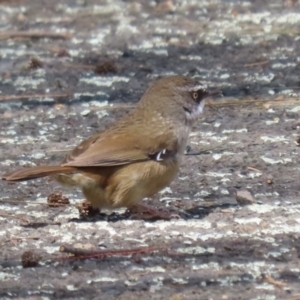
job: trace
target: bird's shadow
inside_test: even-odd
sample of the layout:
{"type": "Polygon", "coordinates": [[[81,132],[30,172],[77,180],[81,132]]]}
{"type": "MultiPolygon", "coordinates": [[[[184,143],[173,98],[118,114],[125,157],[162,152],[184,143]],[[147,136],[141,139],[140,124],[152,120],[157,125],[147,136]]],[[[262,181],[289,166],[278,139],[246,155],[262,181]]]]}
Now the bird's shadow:
{"type": "MultiPolygon", "coordinates": [[[[154,218],[149,219],[147,218],[143,218],[143,216],[139,217],[133,217],[129,211],[123,213],[113,212],[111,214],[107,214],[99,212],[98,214],[91,216],[82,216],[79,218],[74,218],[69,220],[69,222],[74,222],[78,223],[89,222],[103,221],[108,222],[116,222],[128,220],[142,220],[147,222],[151,222],[151,223],[163,220],[168,221],[168,219],[154,218]]],[[[207,206],[203,206],[199,205],[189,209],[181,209],[176,212],[174,208],[174,214],[177,214],[180,218],[177,219],[186,220],[199,220],[204,218],[208,216],[208,215],[216,210],[220,210],[239,207],[237,204],[227,203],[223,203],[221,204],[214,204],[207,206]]]]}

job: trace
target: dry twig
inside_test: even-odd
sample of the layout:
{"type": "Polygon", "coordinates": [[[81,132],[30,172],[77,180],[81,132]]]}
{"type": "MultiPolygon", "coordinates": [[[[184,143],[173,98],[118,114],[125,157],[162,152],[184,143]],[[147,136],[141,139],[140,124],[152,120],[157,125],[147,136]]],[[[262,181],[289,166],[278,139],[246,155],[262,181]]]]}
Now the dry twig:
{"type": "Polygon", "coordinates": [[[5,213],[1,213],[0,211],[0,217],[6,218],[10,218],[17,219],[25,223],[28,223],[29,225],[30,221],[31,220],[26,219],[26,218],[14,215],[7,214],[5,213]]]}
{"type": "Polygon", "coordinates": [[[1,39],[18,38],[44,38],[63,39],[70,39],[71,37],[71,33],[67,32],[63,32],[57,33],[59,32],[39,31],[3,31],[1,32],[0,33],[0,41],[1,39]]]}
{"type": "Polygon", "coordinates": [[[10,236],[10,239],[13,240],[39,240],[39,237],[37,236],[21,237],[17,236],[10,236]]]}
{"type": "Polygon", "coordinates": [[[114,250],[93,249],[89,249],[79,248],[69,245],[65,244],[60,246],[59,250],[60,252],[72,254],[78,258],[84,259],[89,258],[99,258],[115,256],[126,256],[130,255],[146,253],[147,252],[151,252],[159,250],[162,250],[162,248],[154,247],[144,247],[132,249],[114,250]]]}
{"type": "Polygon", "coordinates": [[[270,106],[288,106],[299,105],[300,101],[296,98],[286,98],[284,99],[280,97],[281,98],[271,100],[267,99],[225,99],[214,101],[210,103],[208,103],[208,106],[222,107],[227,106],[235,106],[254,105],[263,105],[267,104],[270,106]]]}
{"type": "Polygon", "coordinates": [[[67,98],[73,97],[72,96],[72,94],[66,93],[62,93],[60,94],[43,94],[25,95],[10,95],[0,96],[0,101],[19,101],[33,99],[54,98],[52,99],[67,98]]]}
{"type": "Polygon", "coordinates": [[[263,61],[254,63],[244,64],[244,67],[252,67],[261,66],[269,63],[270,61],[268,60],[263,61]]]}
{"type": "MultiPolygon", "coordinates": [[[[49,204],[47,203],[32,201],[26,201],[10,200],[2,199],[1,201],[0,199],[0,203],[8,203],[21,205],[20,204],[26,205],[30,204],[37,205],[44,205],[49,206],[49,204]]],[[[66,206],[65,204],[56,203],[55,205],[54,203],[50,206],[55,206],[59,207],[62,206],[66,206]]],[[[71,204],[70,202],[67,206],[72,206],[76,207],[76,204],[71,204]]]]}
{"type": "Polygon", "coordinates": [[[247,169],[255,172],[262,173],[264,172],[256,168],[252,167],[248,166],[250,167],[247,167],[247,169]]]}
{"type": "Polygon", "coordinates": [[[282,288],[287,285],[287,284],[281,281],[277,280],[276,280],[269,275],[264,275],[264,278],[265,282],[266,282],[273,285],[278,288],[282,288]]]}

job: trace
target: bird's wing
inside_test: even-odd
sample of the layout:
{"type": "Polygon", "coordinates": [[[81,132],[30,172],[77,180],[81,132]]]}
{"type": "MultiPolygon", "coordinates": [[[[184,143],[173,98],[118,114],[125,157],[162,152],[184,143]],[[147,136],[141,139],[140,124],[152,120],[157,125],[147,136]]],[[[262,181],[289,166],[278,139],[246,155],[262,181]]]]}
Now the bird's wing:
{"type": "Polygon", "coordinates": [[[177,151],[177,141],[175,137],[171,137],[167,134],[161,134],[155,137],[151,137],[152,140],[141,137],[137,139],[139,135],[131,134],[129,138],[120,133],[116,133],[110,136],[106,134],[99,134],[91,137],[83,142],[71,152],[62,165],[65,166],[79,167],[102,166],[114,166],[128,164],[135,162],[153,160],[162,161],[176,155],[177,151]]]}

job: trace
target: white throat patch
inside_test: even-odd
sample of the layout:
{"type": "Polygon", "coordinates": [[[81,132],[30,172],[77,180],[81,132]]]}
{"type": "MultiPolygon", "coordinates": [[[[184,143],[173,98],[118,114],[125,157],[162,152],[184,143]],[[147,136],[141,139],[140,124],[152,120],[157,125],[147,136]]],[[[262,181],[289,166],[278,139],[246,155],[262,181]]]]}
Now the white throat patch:
{"type": "Polygon", "coordinates": [[[194,108],[191,112],[186,112],[187,118],[190,120],[195,120],[202,114],[205,104],[205,99],[203,99],[199,104],[198,106],[194,108]]]}

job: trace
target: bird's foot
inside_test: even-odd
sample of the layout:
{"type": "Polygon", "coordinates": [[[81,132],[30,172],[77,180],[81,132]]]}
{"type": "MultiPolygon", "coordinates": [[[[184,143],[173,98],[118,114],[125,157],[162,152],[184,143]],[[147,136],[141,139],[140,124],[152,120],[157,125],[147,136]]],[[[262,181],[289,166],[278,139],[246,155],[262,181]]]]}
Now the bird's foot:
{"type": "Polygon", "coordinates": [[[181,219],[181,217],[177,214],[166,212],[159,210],[147,205],[143,204],[136,204],[128,209],[129,213],[131,214],[130,218],[133,219],[141,219],[145,220],[160,219],[164,220],[177,219],[181,219]]]}

